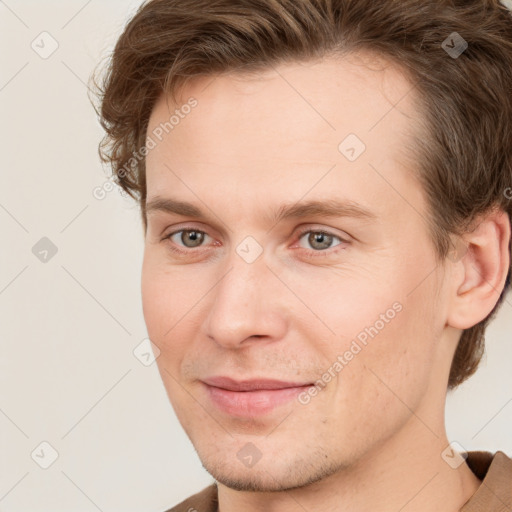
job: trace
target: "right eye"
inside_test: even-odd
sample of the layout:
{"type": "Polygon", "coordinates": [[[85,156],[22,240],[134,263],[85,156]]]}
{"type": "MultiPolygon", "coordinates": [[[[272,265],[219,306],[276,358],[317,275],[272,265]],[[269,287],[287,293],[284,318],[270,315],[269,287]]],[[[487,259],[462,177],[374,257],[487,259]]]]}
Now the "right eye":
{"type": "Polygon", "coordinates": [[[202,244],[209,235],[203,231],[193,228],[186,228],[174,231],[165,236],[163,239],[169,242],[169,248],[181,254],[192,252],[193,249],[197,248],[201,248],[202,244]]]}

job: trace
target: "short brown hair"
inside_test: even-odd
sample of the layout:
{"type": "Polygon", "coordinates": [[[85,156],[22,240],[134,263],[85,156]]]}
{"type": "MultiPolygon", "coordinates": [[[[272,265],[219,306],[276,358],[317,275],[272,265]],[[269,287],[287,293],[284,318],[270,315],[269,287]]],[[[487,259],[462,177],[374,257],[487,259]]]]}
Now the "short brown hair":
{"type": "MultiPolygon", "coordinates": [[[[219,73],[264,70],[281,62],[296,61],[359,50],[368,50],[397,64],[418,91],[418,108],[425,123],[422,135],[414,137],[412,148],[417,176],[425,191],[428,205],[430,232],[439,263],[450,255],[451,236],[463,234],[480,215],[500,207],[511,217],[512,205],[506,192],[512,184],[512,20],[510,12],[496,0],[214,0],[150,0],[139,7],[118,40],[100,85],[93,79],[100,102],[97,112],[106,134],[99,148],[102,161],[110,163],[116,180],[123,190],[140,203],[143,222],[146,227],[145,204],[146,199],[145,158],[133,158],[145,146],[149,116],[158,97],[165,91],[175,100],[178,89],[191,78],[219,73]],[[458,56],[449,55],[443,40],[454,46],[454,33],[468,44],[467,48],[458,56]]],[[[485,319],[462,333],[451,366],[448,388],[456,387],[476,371],[484,350],[484,331],[503,301],[510,284],[510,267],[505,285],[493,310],[485,319]]]]}

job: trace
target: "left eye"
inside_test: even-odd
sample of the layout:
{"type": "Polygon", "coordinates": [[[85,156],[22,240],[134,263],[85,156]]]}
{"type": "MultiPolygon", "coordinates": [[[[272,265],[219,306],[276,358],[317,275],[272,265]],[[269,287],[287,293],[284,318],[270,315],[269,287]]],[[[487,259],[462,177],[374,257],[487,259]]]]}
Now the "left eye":
{"type": "Polygon", "coordinates": [[[307,234],[307,241],[310,245],[315,251],[319,251],[333,247],[332,243],[334,239],[339,239],[340,243],[344,241],[339,237],[333,234],[323,231],[307,231],[300,236],[299,240],[302,240],[307,234]]]}

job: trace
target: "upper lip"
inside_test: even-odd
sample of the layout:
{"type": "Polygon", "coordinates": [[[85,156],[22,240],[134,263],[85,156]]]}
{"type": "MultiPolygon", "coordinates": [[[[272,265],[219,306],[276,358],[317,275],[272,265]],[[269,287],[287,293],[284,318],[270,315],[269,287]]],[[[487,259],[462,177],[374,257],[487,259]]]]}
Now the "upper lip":
{"type": "Polygon", "coordinates": [[[296,382],[283,381],[271,379],[255,379],[238,381],[228,377],[221,376],[217,377],[213,377],[202,380],[204,383],[211,386],[233,391],[269,390],[284,389],[286,388],[299,387],[310,385],[310,383],[296,382]]]}

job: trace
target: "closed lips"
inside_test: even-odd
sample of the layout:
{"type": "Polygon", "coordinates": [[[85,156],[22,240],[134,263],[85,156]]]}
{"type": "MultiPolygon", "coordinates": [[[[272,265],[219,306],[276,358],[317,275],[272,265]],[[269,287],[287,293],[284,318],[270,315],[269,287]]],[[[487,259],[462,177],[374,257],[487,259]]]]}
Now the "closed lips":
{"type": "Polygon", "coordinates": [[[213,377],[202,380],[206,384],[215,387],[232,391],[244,392],[244,391],[267,390],[275,390],[308,386],[312,385],[312,383],[282,381],[271,379],[256,379],[240,381],[237,381],[228,377],[213,377]]]}

